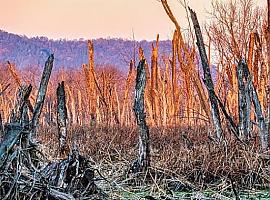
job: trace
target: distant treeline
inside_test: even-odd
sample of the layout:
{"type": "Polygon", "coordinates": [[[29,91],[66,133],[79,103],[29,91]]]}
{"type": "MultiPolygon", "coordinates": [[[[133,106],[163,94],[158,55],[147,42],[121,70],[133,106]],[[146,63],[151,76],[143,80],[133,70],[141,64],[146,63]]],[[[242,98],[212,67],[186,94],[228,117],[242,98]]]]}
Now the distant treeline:
{"type": "MultiPolygon", "coordinates": [[[[82,39],[76,40],[67,40],[63,39],[59,40],[51,40],[45,37],[38,37],[30,38],[6,32],[0,30],[0,62],[3,63],[8,60],[20,68],[30,66],[43,66],[43,63],[50,53],[55,53],[55,68],[62,67],[77,68],[88,61],[87,49],[87,45],[86,41],[82,39]]],[[[151,59],[152,41],[137,41],[118,39],[97,39],[93,41],[95,48],[95,61],[97,65],[111,65],[116,67],[122,71],[127,71],[128,69],[130,59],[134,59],[134,48],[137,50],[139,46],[143,47],[146,58],[150,61],[151,59]]],[[[171,50],[171,41],[167,40],[165,41],[160,41],[159,52],[162,54],[168,55],[171,50]]]]}

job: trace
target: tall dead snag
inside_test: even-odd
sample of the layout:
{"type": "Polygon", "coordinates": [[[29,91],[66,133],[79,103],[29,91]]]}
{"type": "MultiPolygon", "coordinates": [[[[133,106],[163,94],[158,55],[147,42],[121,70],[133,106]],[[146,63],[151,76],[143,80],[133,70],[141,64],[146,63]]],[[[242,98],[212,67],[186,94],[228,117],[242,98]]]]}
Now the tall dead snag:
{"type": "Polygon", "coordinates": [[[126,109],[128,101],[128,96],[131,83],[134,79],[133,76],[134,78],[134,61],[132,60],[131,59],[130,63],[128,75],[126,81],[125,89],[124,92],[124,96],[122,110],[120,119],[121,123],[121,125],[124,125],[126,113],[126,109]]]}
{"type": "Polygon", "coordinates": [[[247,138],[249,137],[249,131],[250,117],[249,113],[248,108],[250,109],[250,105],[249,100],[250,102],[249,96],[249,92],[247,84],[245,84],[244,77],[244,64],[241,60],[238,64],[237,69],[238,89],[238,93],[239,119],[239,130],[240,138],[244,136],[247,138]]]}
{"type": "Polygon", "coordinates": [[[67,150],[67,141],[66,143],[67,137],[67,114],[66,101],[66,97],[64,85],[64,81],[62,81],[62,82],[58,84],[57,91],[57,122],[58,126],[59,142],[59,153],[60,155],[64,155],[66,150],[67,150]]]}
{"type": "MultiPolygon", "coordinates": [[[[195,67],[194,60],[194,55],[191,54],[184,41],[183,37],[181,33],[181,29],[179,24],[173,14],[168,4],[167,0],[161,0],[162,5],[166,13],[171,20],[174,24],[176,29],[175,36],[175,44],[177,56],[179,63],[183,64],[183,54],[184,52],[184,56],[187,60],[187,66],[181,65],[181,69],[182,71],[185,75],[186,80],[190,78],[195,88],[199,98],[200,102],[205,113],[210,120],[211,114],[211,113],[207,98],[204,91],[200,76],[198,72],[195,67]]],[[[177,102],[175,106],[175,112],[178,112],[180,104],[176,101],[177,102]]],[[[189,85],[189,80],[187,82],[189,85]]]]}
{"type": "Polygon", "coordinates": [[[141,59],[137,68],[137,72],[135,90],[135,99],[133,108],[135,115],[137,124],[139,128],[139,152],[138,159],[134,162],[132,168],[131,166],[131,170],[133,173],[140,172],[148,170],[147,169],[150,165],[150,156],[149,135],[149,129],[146,123],[146,118],[144,110],[144,95],[146,84],[145,58],[141,59]]]}
{"type": "Polygon", "coordinates": [[[89,59],[88,66],[88,82],[89,80],[88,86],[90,106],[90,110],[91,120],[93,120],[90,124],[95,123],[96,119],[96,109],[98,109],[96,105],[96,92],[95,81],[97,85],[97,81],[94,79],[96,78],[94,64],[94,49],[93,42],[90,40],[88,40],[88,61],[89,59]]]}
{"type": "Polygon", "coordinates": [[[208,91],[209,99],[210,99],[212,116],[213,121],[216,131],[216,138],[220,140],[222,136],[222,131],[220,115],[217,100],[215,96],[214,86],[211,75],[206,52],[202,35],[199,23],[195,12],[189,8],[189,9],[194,27],[197,40],[197,44],[199,51],[201,59],[203,69],[204,73],[204,82],[208,91]]]}
{"type": "MultiPolygon", "coordinates": [[[[268,133],[265,121],[262,110],[262,107],[260,103],[258,95],[253,83],[251,81],[250,84],[248,84],[249,89],[252,100],[255,110],[256,117],[258,121],[260,131],[260,135],[261,145],[263,151],[267,150],[268,146],[268,133]]],[[[243,60],[242,62],[244,69],[245,74],[244,72],[245,77],[247,80],[251,80],[251,76],[247,65],[243,60]]]]}
{"type": "MultiPolygon", "coordinates": [[[[267,26],[265,30],[265,36],[267,47],[267,58],[268,68],[267,72],[270,73],[270,0],[267,0],[268,15],[267,20],[267,26]]],[[[266,76],[268,77],[267,88],[266,94],[267,98],[267,124],[268,134],[270,134],[270,81],[269,74],[266,76]]]]}
{"type": "Polygon", "coordinates": [[[43,106],[47,90],[47,88],[49,81],[53,65],[54,57],[54,56],[52,53],[48,58],[45,64],[45,65],[41,79],[39,88],[35,104],[32,118],[31,125],[31,130],[32,128],[31,135],[31,141],[36,135],[36,130],[38,125],[39,119],[43,106]]]}
{"type": "Polygon", "coordinates": [[[158,103],[158,65],[158,49],[159,35],[157,35],[156,45],[155,47],[152,43],[152,47],[151,66],[151,99],[153,116],[154,122],[157,124],[155,125],[159,125],[159,117],[160,115],[158,103]]]}

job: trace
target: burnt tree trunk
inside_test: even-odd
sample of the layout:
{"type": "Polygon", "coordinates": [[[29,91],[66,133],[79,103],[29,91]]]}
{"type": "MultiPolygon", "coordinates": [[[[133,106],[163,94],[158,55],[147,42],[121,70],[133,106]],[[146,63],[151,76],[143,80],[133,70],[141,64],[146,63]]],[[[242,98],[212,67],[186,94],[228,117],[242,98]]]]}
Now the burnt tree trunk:
{"type": "Polygon", "coordinates": [[[47,90],[47,88],[49,81],[53,65],[54,57],[54,56],[52,53],[48,58],[45,64],[45,68],[44,68],[37,96],[34,108],[33,113],[31,124],[31,141],[36,135],[36,130],[38,125],[39,119],[43,106],[47,90]]]}
{"type": "MultiPolygon", "coordinates": [[[[267,58],[268,70],[267,70],[269,74],[270,73],[270,0],[267,0],[268,15],[267,20],[267,26],[265,30],[265,36],[267,48],[267,58]]],[[[266,95],[267,97],[267,129],[269,135],[270,133],[270,80],[269,75],[268,73],[268,79],[266,95]]]]}
{"type": "Polygon", "coordinates": [[[144,95],[146,84],[146,78],[145,63],[145,59],[141,59],[137,68],[136,84],[135,89],[135,97],[134,106],[133,108],[135,113],[136,121],[138,125],[139,129],[139,153],[138,158],[133,164],[131,171],[135,173],[138,172],[146,171],[147,169],[150,165],[150,156],[149,135],[149,129],[146,123],[146,117],[144,109],[144,95]]]}
{"type": "Polygon", "coordinates": [[[210,69],[206,52],[202,35],[199,23],[196,14],[193,10],[189,8],[189,9],[194,27],[197,40],[197,44],[199,51],[201,59],[203,69],[204,73],[204,82],[208,91],[209,99],[210,99],[212,116],[213,121],[216,131],[216,136],[219,141],[221,140],[222,136],[222,131],[220,115],[217,101],[214,89],[214,85],[212,79],[210,71],[210,69]]]}
{"type": "Polygon", "coordinates": [[[249,125],[250,121],[249,118],[250,118],[248,110],[248,105],[250,105],[249,100],[249,91],[245,80],[244,79],[244,65],[243,61],[240,61],[238,64],[237,69],[238,89],[238,93],[239,119],[239,130],[240,138],[244,136],[247,140],[249,136],[249,125]]]}
{"type": "Polygon", "coordinates": [[[58,84],[57,93],[57,122],[58,126],[59,142],[59,153],[60,155],[64,155],[67,149],[67,141],[66,143],[67,135],[67,113],[66,102],[66,98],[64,86],[64,81],[62,81],[62,82],[58,84]]]}
{"type": "Polygon", "coordinates": [[[23,140],[25,144],[27,144],[27,140],[28,136],[29,136],[28,131],[27,131],[29,127],[29,118],[27,118],[28,114],[28,103],[30,94],[32,89],[31,85],[27,86],[21,86],[18,92],[16,99],[14,111],[14,122],[6,125],[4,131],[4,136],[3,141],[0,145],[0,167],[3,165],[7,157],[14,146],[18,141],[18,140],[24,133],[23,138],[27,138],[23,140]]]}

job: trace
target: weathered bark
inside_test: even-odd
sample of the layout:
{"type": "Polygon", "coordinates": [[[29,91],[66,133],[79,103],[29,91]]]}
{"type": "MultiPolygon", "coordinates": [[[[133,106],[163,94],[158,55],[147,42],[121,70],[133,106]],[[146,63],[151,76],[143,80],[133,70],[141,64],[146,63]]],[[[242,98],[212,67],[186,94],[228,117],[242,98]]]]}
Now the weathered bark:
{"type": "Polygon", "coordinates": [[[133,164],[132,169],[131,167],[132,172],[137,172],[146,171],[147,169],[150,165],[150,156],[149,135],[149,129],[146,123],[146,118],[144,110],[144,95],[146,84],[146,80],[145,63],[145,59],[141,59],[137,68],[137,73],[135,91],[135,96],[134,107],[133,107],[138,127],[139,127],[139,153],[138,158],[133,164]]]}
{"type": "Polygon", "coordinates": [[[30,123],[29,116],[29,109],[27,104],[24,104],[22,112],[22,116],[20,121],[21,125],[23,128],[23,129],[28,131],[30,127],[29,124],[30,123]]]}
{"type": "Polygon", "coordinates": [[[242,142],[242,141],[239,137],[239,131],[237,126],[234,122],[232,118],[228,113],[226,110],[225,106],[223,104],[217,96],[216,97],[216,98],[221,109],[225,117],[229,127],[229,131],[230,129],[235,136],[238,141],[242,142]]]}
{"type": "Polygon", "coordinates": [[[212,117],[213,121],[216,131],[216,136],[218,140],[221,140],[222,136],[222,131],[220,115],[217,101],[214,89],[214,86],[211,75],[206,52],[200,27],[197,17],[195,12],[189,8],[189,9],[194,27],[197,40],[197,44],[199,51],[201,59],[203,69],[204,73],[204,82],[208,91],[208,93],[211,105],[212,117]]]}
{"type": "Polygon", "coordinates": [[[26,104],[27,108],[29,104],[29,97],[31,93],[32,89],[32,87],[31,85],[27,86],[23,85],[21,86],[20,86],[16,99],[14,111],[15,113],[13,121],[16,122],[20,122],[23,113],[23,109],[26,104]]]}
{"type": "MultiPolygon", "coordinates": [[[[252,82],[251,81],[249,85],[248,83],[250,93],[255,110],[256,117],[258,121],[260,131],[260,135],[261,145],[263,151],[267,150],[268,146],[268,133],[265,121],[262,110],[262,107],[259,100],[257,92],[252,82]]],[[[246,63],[242,61],[242,62],[244,69],[244,73],[245,77],[247,80],[251,80],[251,76],[247,65],[246,63]]]]}
{"type": "Polygon", "coordinates": [[[54,56],[52,53],[48,58],[45,64],[45,68],[44,68],[40,83],[40,84],[34,108],[31,124],[31,141],[36,135],[36,131],[43,106],[47,90],[47,88],[49,81],[53,65],[54,57],[54,56]]]}
{"type": "MultiPolygon", "coordinates": [[[[265,36],[267,48],[267,55],[268,73],[270,73],[270,0],[267,0],[268,15],[267,20],[267,27],[265,31],[265,36]]],[[[269,135],[270,133],[270,81],[269,74],[267,75],[268,79],[266,92],[267,100],[267,129],[269,135]]]]}
{"type": "Polygon", "coordinates": [[[17,142],[21,135],[23,130],[22,126],[18,123],[12,123],[7,125],[6,124],[5,131],[5,135],[3,139],[3,141],[0,145],[0,167],[2,166],[5,161],[5,158],[7,154],[9,154],[10,151],[17,142]]]}
{"type": "Polygon", "coordinates": [[[249,136],[249,134],[248,129],[250,120],[249,119],[248,110],[247,96],[249,96],[249,94],[247,90],[245,89],[247,88],[244,80],[244,64],[241,60],[238,64],[237,69],[238,88],[238,102],[239,110],[238,108],[239,118],[239,130],[240,138],[244,136],[246,137],[246,140],[249,136]]]}
{"type": "Polygon", "coordinates": [[[67,114],[66,101],[66,97],[64,85],[64,81],[62,81],[62,82],[58,84],[57,93],[57,122],[58,126],[59,142],[59,153],[60,155],[64,155],[66,153],[67,147],[67,114]]]}

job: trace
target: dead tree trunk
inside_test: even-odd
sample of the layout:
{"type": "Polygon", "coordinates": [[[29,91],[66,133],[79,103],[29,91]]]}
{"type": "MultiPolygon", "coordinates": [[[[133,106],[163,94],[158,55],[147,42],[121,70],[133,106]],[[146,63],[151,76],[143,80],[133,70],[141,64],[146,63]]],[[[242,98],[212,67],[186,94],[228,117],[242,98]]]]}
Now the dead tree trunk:
{"type": "Polygon", "coordinates": [[[244,79],[244,64],[241,60],[238,64],[237,69],[238,88],[238,93],[239,119],[239,130],[240,138],[244,136],[248,139],[249,135],[248,129],[249,125],[248,123],[249,121],[248,108],[247,96],[249,96],[248,88],[246,86],[244,79]]]}
{"type": "Polygon", "coordinates": [[[214,85],[212,79],[209,66],[206,52],[202,35],[199,23],[195,12],[189,8],[189,9],[194,27],[197,40],[197,44],[199,51],[201,59],[203,69],[204,73],[204,82],[208,91],[209,99],[210,99],[212,116],[213,121],[216,131],[216,136],[218,140],[221,140],[222,135],[222,131],[220,115],[217,101],[215,97],[214,85]]]}
{"type": "Polygon", "coordinates": [[[0,146],[0,167],[5,163],[6,157],[12,149],[13,147],[17,142],[22,133],[23,129],[21,125],[18,123],[10,123],[12,124],[8,124],[5,128],[5,137],[4,135],[3,141],[0,146]]]}
{"type": "Polygon", "coordinates": [[[62,81],[62,82],[58,84],[57,93],[57,122],[58,126],[59,142],[59,153],[60,155],[64,155],[67,149],[67,141],[66,143],[67,137],[67,117],[66,98],[64,85],[64,81],[62,81]]]}
{"type": "Polygon", "coordinates": [[[30,84],[29,86],[21,85],[18,92],[16,99],[14,111],[15,116],[15,122],[20,122],[22,118],[23,110],[26,103],[27,107],[29,103],[28,103],[30,95],[32,90],[32,86],[30,84]]]}
{"type": "Polygon", "coordinates": [[[31,124],[31,141],[36,135],[36,130],[38,125],[39,119],[43,106],[47,90],[47,88],[53,66],[54,56],[52,53],[48,58],[45,64],[45,67],[42,76],[38,92],[34,108],[31,124]]]}
{"type": "Polygon", "coordinates": [[[267,0],[268,15],[267,20],[267,27],[265,31],[266,40],[267,48],[267,58],[268,68],[267,72],[269,73],[268,75],[267,92],[266,90],[267,98],[267,130],[269,135],[270,133],[270,80],[269,76],[270,72],[270,0],[267,0]]]}
{"type": "MultiPolygon", "coordinates": [[[[252,83],[248,84],[251,97],[255,110],[256,117],[258,121],[260,131],[260,135],[261,145],[263,151],[267,150],[268,146],[268,133],[265,121],[262,110],[262,107],[259,100],[258,95],[253,83],[251,82],[252,83]]],[[[244,73],[245,77],[247,80],[251,80],[251,76],[247,65],[246,63],[242,61],[244,69],[244,73]]]]}
{"type": "Polygon", "coordinates": [[[145,63],[145,59],[141,59],[138,66],[137,71],[136,83],[135,90],[135,96],[134,107],[133,107],[135,114],[136,120],[139,127],[139,152],[138,159],[134,162],[132,168],[131,166],[131,170],[133,173],[140,172],[148,170],[147,169],[150,165],[150,157],[149,136],[149,129],[146,123],[146,118],[144,110],[144,95],[146,84],[146,80],[145,63]]]}
{"type": "MultiPolygon", "coordinates": [[[[5,161],[6,156],[9,154],[13,147],[18,141],[18,140],[24,132],[24,138],[28,138],[29,134],[28,133],[29,124],[28,111],[28,103],[30,94],[32,89],[31,85],[27,86],[29,87],[23,86],[21,86],[18,92],[14,110],[15,111],[14,116],[14,123],[7,124],[4,131],[4,136],[3,141],[0,146],[0,167],[5,161]]],[[[25,145],[28,142],[24,140],[25,145]]]]}

